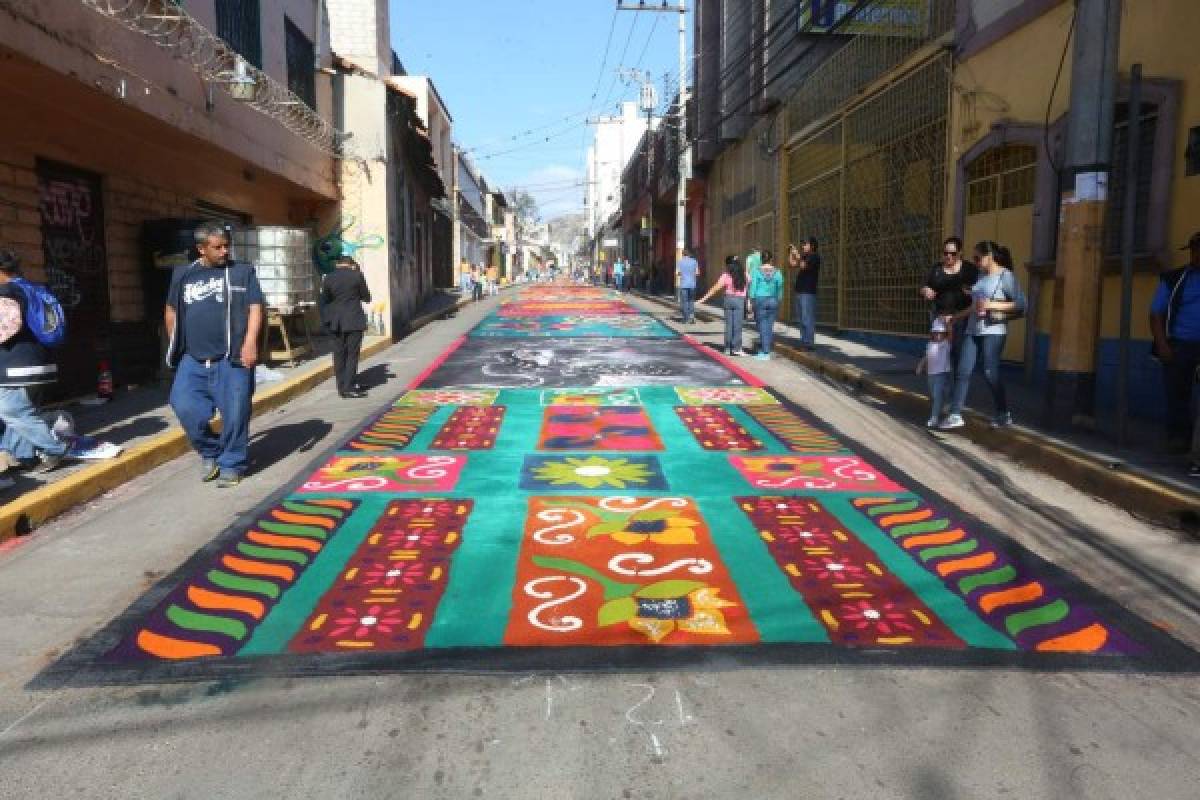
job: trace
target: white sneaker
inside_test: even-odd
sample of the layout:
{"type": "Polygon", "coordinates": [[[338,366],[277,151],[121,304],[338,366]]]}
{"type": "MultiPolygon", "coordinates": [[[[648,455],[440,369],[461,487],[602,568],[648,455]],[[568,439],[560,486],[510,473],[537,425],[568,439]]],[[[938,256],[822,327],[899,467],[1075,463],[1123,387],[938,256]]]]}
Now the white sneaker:
{"type": "Polygon", "coordinates": [[[941,430],[951,430],[965,427],[965,422],[960,414],[949,414],[941,423],[938,427],[941,430]]]}
{"type": "Polygon", "coordinates": [[[926,428],[930,429],[934,429],[938,427],[939,421],[939,417],[933,416],[927,420],[926,424],[926,428]]]}

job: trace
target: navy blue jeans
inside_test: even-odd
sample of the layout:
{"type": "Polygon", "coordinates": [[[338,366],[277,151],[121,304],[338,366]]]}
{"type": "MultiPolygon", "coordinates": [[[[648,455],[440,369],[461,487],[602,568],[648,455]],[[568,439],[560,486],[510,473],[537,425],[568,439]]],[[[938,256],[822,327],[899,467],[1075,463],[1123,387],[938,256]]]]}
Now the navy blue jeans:
{"type": "Polygon", "coordinates": [[[679,288],[679,298],[682,320],[686,323],[690,323],[694,321],[695,294],[695,288],[679,288]]]}
{"type": "Polygon", "coordinates": [[[223,473],[245,474],[248,464],[248,432],[254,386],[254,370],[232,364],[228,359],[213,361],[209,367],[189,355],[184,355],[176,373],[170,396],[170,403],[193,447],[203,459],[215,460],[223,473]],[[209,423],[217,409],[221,412],[222,428],[220,435],[214,433],[209,423]]]}
{"type": "Polygon", "coordinates": [[[815,344],[816,306],[817,295],[810,293],[796,293],[793,298],[794,314],[794,323],[801,331],[801,340],[803,345],[812,348],[815,344]]]}
{"type": "Polygon", "coordinates": [[[759,348],[761,353],[769,354],[772,350],[774,326],[778,311],[779,300],[774,297],[760,297],[752,299],[756,325],[759,333],[760,341],[759,348]]]}

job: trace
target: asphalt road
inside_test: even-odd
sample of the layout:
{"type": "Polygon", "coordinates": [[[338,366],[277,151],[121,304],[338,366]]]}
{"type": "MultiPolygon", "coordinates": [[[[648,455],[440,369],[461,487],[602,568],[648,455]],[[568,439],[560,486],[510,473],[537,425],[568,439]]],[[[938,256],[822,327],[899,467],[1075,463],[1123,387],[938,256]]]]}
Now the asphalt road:
{"type": "MultiPolygon", "coordinates": [[[[1200,728],[1200,682],[1195,675],[864,666],[710,669],[652,673],[436,675],[271,679],[39,690],[25,687],[54,658],[105,624],[237,517],[301,473],[320,452],[384,405],[454,338],[478,321],[494,300],[419,332],[365,365],[367,382],[379,384],[367,400],[341,401],[328,384],[252,424],[254,475],[232,492],[199,484],[192,457],[165,465],[0,552],[0,798],[277,798],[916,798],[1196,798],[1200,728]]],[[[888,455],[894,466],[1194,646],[1200,643],[1198,547],[1105,503],[951,437],[936,438],[778,359],[767,364],[746,360],[743,365],[830,423],[844,436],[888,455]]],[[[716,325],[700,325],[702,339],[719,337],[716,325]]]]}

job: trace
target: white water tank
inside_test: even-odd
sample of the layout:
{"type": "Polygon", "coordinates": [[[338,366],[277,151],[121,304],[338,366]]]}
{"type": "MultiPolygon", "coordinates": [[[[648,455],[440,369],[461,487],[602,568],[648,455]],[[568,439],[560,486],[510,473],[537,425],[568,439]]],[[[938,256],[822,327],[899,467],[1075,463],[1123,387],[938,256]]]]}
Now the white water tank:
{"type": "Polygon", "coordinates": [[[313,260],[310,233],[306,229],[266,226],[235,231],[233,235],[233,256],[236,260],[254,264],[268,307],[287,313],[306,306],[316,304],[320,286],[320,278],[313,260]]]}

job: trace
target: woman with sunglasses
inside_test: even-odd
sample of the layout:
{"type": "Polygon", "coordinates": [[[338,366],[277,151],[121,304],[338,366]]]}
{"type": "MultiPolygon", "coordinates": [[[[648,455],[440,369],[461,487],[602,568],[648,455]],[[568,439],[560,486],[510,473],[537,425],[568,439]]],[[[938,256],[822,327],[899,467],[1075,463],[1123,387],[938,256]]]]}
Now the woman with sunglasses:
{"type": "MultiPolygon", "coordinates": [[[[979,275],[977,264],[962,259],[963,242],[959,237],[952,236],[944,239],[941,260],[932,267],[925,283],[919,291],[922,297],[931,303],[930,314],[931,320],[940,319],[946,329],[950,343],[950,363],[953,368],[958,364],[971,305],[970,292],[979,275]]],[[[946,392],[947,402],[954,394],[955,377],[953,373],[948,377],[946,392]]]]}
{"type": "Polygon", "coordinates": [[[992,241],[983,241],[975,246],[975,257],[982,273],[972,289],[971,303],[964,340],[957,366],[956,380],[950,413],[939,427],[944,430],[963,428],[962,410],[966,401],[972,375],[978,361],[982,360],[985,379],[992,394],[994,406],[993,429],[1013,424],[1000,371],[1000,362],[1008,331],[1008,321],[1023,314],[1026,308],[1026,298],[1011,268],[1011,257],[1007,249],[992,241]]]}

